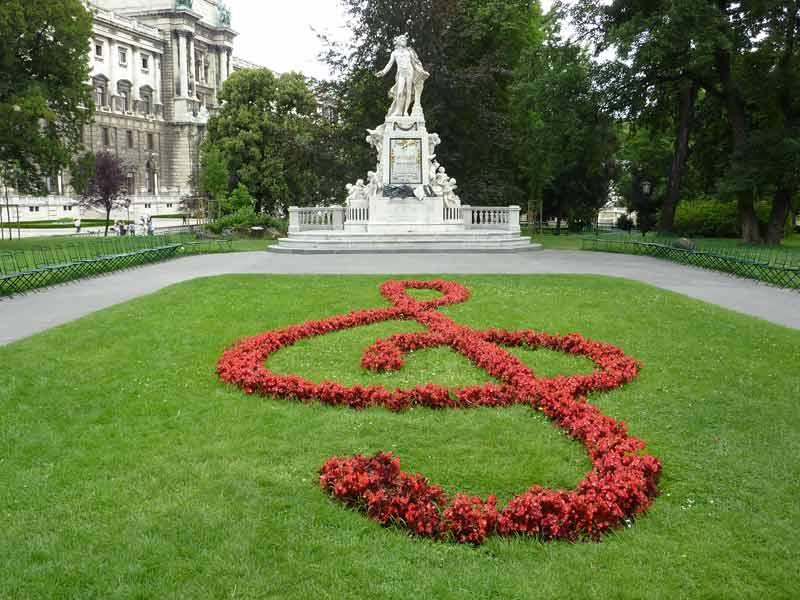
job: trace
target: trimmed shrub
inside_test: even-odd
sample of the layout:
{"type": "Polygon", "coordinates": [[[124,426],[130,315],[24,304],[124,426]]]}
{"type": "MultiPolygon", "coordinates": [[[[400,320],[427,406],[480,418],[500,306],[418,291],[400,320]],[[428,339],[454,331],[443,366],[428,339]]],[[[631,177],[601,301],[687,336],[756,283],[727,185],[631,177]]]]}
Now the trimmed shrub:
{"type": "Polygon", "coordinates": [[[263,227],[276,233],[285,234],[288,229],[288,224],[286,221],[274,218],[264,214],[259,214],[255,213],[252,207],[242,208],[231,214],[220,218],[208,225],[208,229],[214,233],[218,234],[227,229],[230,229],[245,233],[252,227],[263,227]]]}
{"type": "Polygon", "coordinates": [[[684,202],[679,205],[676,212],[674,225],[675,233],[686,236],[719,237],[738,237],[740,233],[740,226],[737,206],[735,202],[723,202],[707,197],[688,202],[684,202]]]}

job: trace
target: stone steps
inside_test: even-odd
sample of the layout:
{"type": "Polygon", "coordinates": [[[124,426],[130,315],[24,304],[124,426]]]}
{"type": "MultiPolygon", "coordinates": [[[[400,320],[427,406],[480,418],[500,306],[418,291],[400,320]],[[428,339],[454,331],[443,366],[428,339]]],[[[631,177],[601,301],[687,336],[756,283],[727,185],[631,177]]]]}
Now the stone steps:
{"type": "Polygon", "coordinates": [[[270,252],[290,254],[354,254],[387,253],[512,253],[542,250],[540,245],[531,243],[530,239],[513,233],[499,231],[495,232],[477,231],[471,232],[428,234],[395,234],[387,235],[362,233],[308,232],[293,234],[288,238],[279,239],[278,244],[269,248],[270,252]]]}

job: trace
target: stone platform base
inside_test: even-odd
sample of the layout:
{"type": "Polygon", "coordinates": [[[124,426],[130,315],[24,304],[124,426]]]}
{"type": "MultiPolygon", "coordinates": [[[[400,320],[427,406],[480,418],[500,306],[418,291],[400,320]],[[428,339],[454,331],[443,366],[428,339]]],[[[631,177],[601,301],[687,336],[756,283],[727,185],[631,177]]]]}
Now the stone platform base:
{"type": "Polygon", "coordinates": [[[515,253],[542,250],[541,245],[533,244],[530,239],[507,231],[483,231],[440,232],[429,234],[417,233],[395,234],[356,233],[332,231],[309,231],[298,233],[293,233],[287,238],[280,239],[278,244],[270,247],[269,252],[292,254],[379,254],[402,253],[515,253]]]}

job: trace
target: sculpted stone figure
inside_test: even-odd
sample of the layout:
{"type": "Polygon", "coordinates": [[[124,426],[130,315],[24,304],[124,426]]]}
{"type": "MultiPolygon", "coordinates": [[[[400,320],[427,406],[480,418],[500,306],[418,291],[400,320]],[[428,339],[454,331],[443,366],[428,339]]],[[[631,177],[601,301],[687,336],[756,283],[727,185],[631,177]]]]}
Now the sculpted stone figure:
{"type": "Polygon", "coordinates": [[[349,207],[360,207],[368,204],[367,187],[366,187],[363,179],[359,179],[355,185],[349,184],[346,185],[346,189],[348,193],[346,201],[346,205],[349,207]]]}
{"type": "Polygon", "coordinates": [[[367,129],[368,135],[366,140],[368,144],[376,149],[379,159],[382,155],[384,131],[385,129],[385,124],[380,126],[373,130],[367,129]]]}
{"type": "Polygon", "coordinates": [[[430,167],[429,176],[430,184],[434,186],[440,164],[437,160],[433,160],[430,167]]]}
{"type": "Polygon", "coordinates": [[[429,152],[430,157],[435,157],[436,147],[441,143],[441,139],[439,135],[435,133],[428,134],[429,152]]]}
{"type": "Polygon", "coordinates": [[[445,186],[443,195],[445,207],[454,208],[462,205],[459,196],[455,192],[457,188],[457,179],[451,178],[445,186]]]}
{"type": "Polygon", "coordinates": [[[367,199],[371,198],[376,195],[383,188],[382,183],[380,178],[377,172],[370,171],[368,174],[368,184],[366,189],[367,199]]]}
{"type": "Polygon", "coordinates": [[[389,96],[394,100],[387,117],[398,116],[411,116],[409,112],[413,100],[414,104],[414,114],[422,115],[421,97],[425,81],[431,76],[424,68],[415,51],[408,46],[408,37],[406,33],[395,38],[395,49],[392,53],[388,65],[376,75],[383,77],[389,73],[393,65],[397,66],[396,82],[389,92],[389,96]]]}

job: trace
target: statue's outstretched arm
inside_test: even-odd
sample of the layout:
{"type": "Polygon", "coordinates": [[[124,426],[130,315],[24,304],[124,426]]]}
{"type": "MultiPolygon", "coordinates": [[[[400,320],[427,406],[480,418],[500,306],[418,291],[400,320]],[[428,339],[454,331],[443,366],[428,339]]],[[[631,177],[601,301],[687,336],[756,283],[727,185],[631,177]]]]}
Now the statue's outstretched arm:
{"type": "Polygon", "coordinates": [[[386,76],[389,72],[395,63],[395,54],[396,53],[392,52],[390,59],[386,67],[381,71],[377,72],[377,76],[382,77],[386,76]]]}

